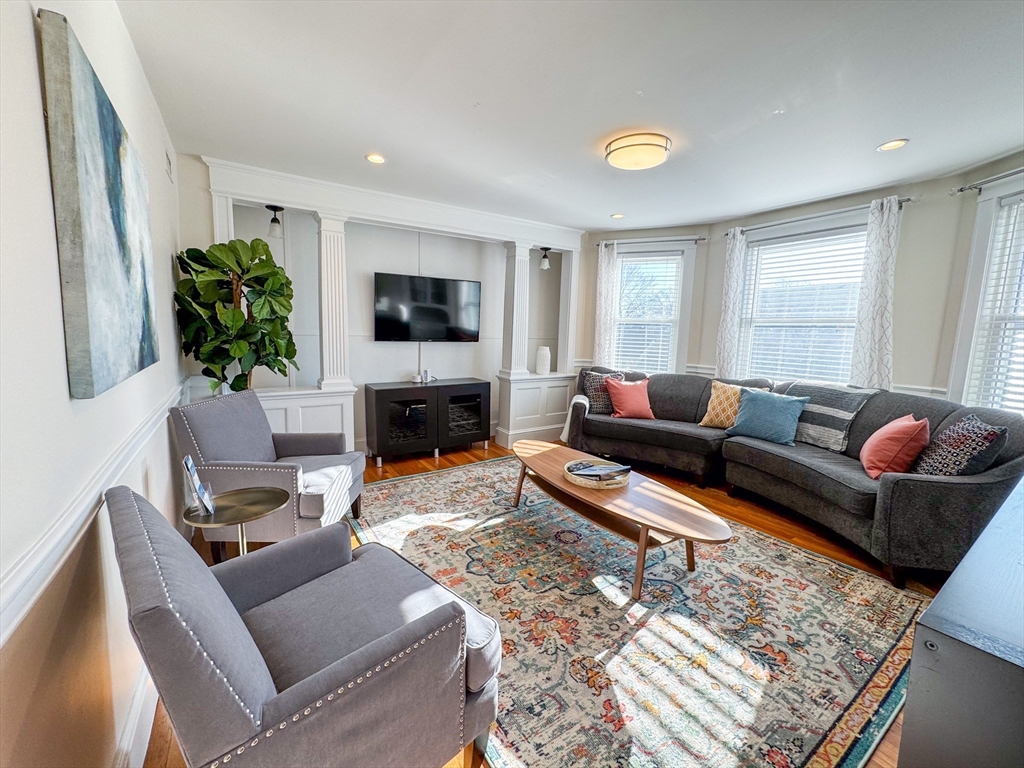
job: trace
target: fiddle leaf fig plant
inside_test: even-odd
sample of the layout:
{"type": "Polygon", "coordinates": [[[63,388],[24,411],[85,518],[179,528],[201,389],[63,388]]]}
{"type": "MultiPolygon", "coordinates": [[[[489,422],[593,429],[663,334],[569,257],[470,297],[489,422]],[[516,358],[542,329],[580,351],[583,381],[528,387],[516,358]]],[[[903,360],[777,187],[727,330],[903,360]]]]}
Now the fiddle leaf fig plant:
{"type": "Polygon", "coordinates": [[[292,283],[282,268],[275,263],[266,241],[256,238],[250,243],[237,239],[225,244],[213,244],[205,251],[192,248],[179,253],[176,258],[182,278],[177,284],[174,297],[183,353],[204,364],[202,373],[210,379],[211,392],[226,382],[234,392],[251,387],[253,369],[262,365],[284,376],[290,363],[297,371],[295,342],[288,325],[293,295],[292,283]]]}

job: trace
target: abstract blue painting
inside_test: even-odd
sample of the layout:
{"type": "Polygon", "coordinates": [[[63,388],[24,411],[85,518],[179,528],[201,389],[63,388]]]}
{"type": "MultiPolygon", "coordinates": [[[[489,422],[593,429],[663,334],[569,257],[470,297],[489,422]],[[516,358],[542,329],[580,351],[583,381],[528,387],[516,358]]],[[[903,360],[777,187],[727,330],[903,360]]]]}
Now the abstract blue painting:
{"type": "Polygon", "coordinates": [[[70,392],[73,398],[93,398],[159,360],[154,315],[153,263],[149,216],[149,194],[146,170],[65,16],[40,9],[43,73],[51,174],[55,211],[70,392]]]}

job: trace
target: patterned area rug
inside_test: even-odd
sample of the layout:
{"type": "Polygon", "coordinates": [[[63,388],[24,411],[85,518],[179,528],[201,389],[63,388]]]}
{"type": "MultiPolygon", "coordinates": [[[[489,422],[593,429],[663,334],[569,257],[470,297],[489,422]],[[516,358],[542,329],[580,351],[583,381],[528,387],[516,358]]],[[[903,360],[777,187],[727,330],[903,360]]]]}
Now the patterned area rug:
{"type": "Polygon", "coordinates": [[[927,599],[895,588],[881,579],[732,522],[734,537],[727,545],[696,545],[697,572],[687,573],[682,541],[649,552],[641,602],[630,600],[636,548],[575,515],[527,482],[521,507],[512,509],[519,460],[508,458],[368,485],[364,490],[362,519],[356,523],[360,540],[385,543],[500,622],[503,641],[498,726],[489,743],[488,758],[493,768],[544,768],[557,766],[852,767],[865,763],[903,702],[915,619],[927,599]]]}

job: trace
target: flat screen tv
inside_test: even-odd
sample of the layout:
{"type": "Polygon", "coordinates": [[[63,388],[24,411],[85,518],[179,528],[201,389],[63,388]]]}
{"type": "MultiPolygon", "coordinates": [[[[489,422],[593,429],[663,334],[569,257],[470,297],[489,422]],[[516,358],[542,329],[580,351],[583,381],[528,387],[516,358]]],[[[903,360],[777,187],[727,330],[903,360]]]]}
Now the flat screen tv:
{"type": "Polygon", "coordinates": [[[474,281],[382,273],[375,273],[374,322],[374,337],[376,341],[479,341],[481,282],[474,281]]]}

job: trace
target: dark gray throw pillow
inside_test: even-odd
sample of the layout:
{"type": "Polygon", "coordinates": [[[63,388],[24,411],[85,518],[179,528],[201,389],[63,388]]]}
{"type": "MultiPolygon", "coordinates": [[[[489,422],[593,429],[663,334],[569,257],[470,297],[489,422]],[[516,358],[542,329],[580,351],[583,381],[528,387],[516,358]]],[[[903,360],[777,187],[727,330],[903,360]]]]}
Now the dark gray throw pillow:
{"type": "Polygon", "coordinates": [[[605,378],[612,378],[618,381],[622,381],[626,378],[623,372],[601,373],[590,371],[582,371],[584,392],[590,403],[589,413],[593,414],[608,415],[613,414],[613,405],[605,382],[605,378]]]}
{"type": "Polygon", "coordinates": [[[861,408],[879,390],[854,388],[839,384],[803,381],[795,381],[784,394],[794,397],[810,398],[800,415],[795,440],[825,448],[840,453],[846,449],[852,422],[861,408]]]}
{"type": "Polygon", "coordinates": [[[957,421],[934,438],[921,454],[911,472],[917,474],[949,476],[973,475],[983,472],[992,465],[1008,440],[1008,429],[1004,426],[995,426],[985,423],[972,413],[957,421]]]}

